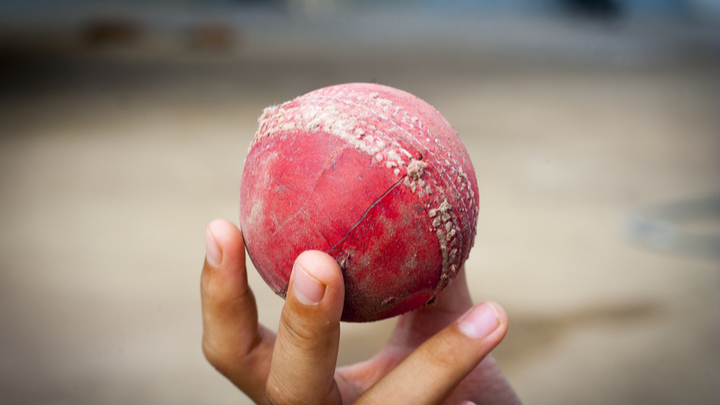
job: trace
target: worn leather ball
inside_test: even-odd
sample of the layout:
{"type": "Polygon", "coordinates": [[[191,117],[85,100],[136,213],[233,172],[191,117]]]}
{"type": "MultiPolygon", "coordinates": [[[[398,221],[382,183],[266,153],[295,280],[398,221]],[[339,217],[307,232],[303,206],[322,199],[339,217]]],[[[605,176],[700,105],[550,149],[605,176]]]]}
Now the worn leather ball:
{"type": "Polygon", "coordinates": [[[406,92],[379,84],[354,83],[321,88],[280,105],[266,108],[259,120],[259,126],[246,160],[240,190],[240,223],[249,256],[264,280],[280,296],[285,296],[294,260],[304,250],[321,250],[334,257],[343,272],[346,292],[342,320],[354,322],[374,321],[402,314],[432,302],[457,274],[468,256],[475,238],[479,199],[475,172],[466,149],[451,126],[438,111],[422,100],[406,92]]]}

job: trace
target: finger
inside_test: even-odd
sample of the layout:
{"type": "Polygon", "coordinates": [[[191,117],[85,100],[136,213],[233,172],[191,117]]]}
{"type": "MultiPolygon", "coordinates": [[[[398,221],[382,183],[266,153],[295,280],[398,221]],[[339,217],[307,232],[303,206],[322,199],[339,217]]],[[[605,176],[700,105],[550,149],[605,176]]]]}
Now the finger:
{"type": "Polygon", "coordinates": [[[315,251],[303,252],[297,259],[291,275],[286,302],[283,308],[269,377],[267,383],[267,395],[273,404],[342,404],[339,391],[334,379],[334,372],[337,359],[340,331],[339,324],[342,312],[344,299],[344,285],[341,270],[333,258],[323,252],[315,251]]]}
{"type": "Polygon", "coordinates": [[[400,364],[366,392],[356,403],[361,404],[393,403],[398,404],[438,404],[443,402],[469,373],[476,367],[505,336],[507,329],[507,315],[499,305],[489,302],[484,302],[474,307],[455,322],[428,340],[420,346],[400,364]]]}
{"type": "Polygon", "coordinates": [[[253,294],[248,286],[245,259],[244,245],[241,233],[235,225],[226,220],[215,220],[209,224],[206,233],[206,257],[201,278],[201,290],[203,325],[203,334],[202,345],[204,354],[211,364],[256,402],[265,400],[265,382],[268,376],[274,338],[273,334],[258,324],[257,308],[253,294]]]}

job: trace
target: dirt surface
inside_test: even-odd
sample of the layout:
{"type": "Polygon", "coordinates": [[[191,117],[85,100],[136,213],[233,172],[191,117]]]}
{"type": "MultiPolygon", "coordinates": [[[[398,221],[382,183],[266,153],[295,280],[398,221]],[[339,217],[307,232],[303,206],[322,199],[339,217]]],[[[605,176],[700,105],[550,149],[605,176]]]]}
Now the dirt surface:
{"type": "MultiPolygon", "coordinates": [[[[481,205],[478,236],[466,268],[474,300],[492,299],[504,305],[510,317],[510,333],[495,354],[522,399],[529,404],[707,404],[720,402],[720,263],[716,259],[659,252],[630,242],[625,236],[628,216],[646,207],[716,194],[720,188],[720,133],[717,66],[709,62],[688,60],[628,66],[538,62],[491,53],[436,49],[429,51],[273,57],[250,53],[228,58],[132,58],[93,53],[4,52],[0,113],[0,402],[10,404],[149,404],[250,403],[204,361],[200,348],[199,275],[204,253],[204,228],[217,216],[237,222],[239,185],[244,157],[263,108],[325,85],[354,81],[377,81],[414,93],[439,109],[458,131],[469,150],[479,179],[481,205]]],[[[339,363],[346,364],[368,358],[384,344],[395,322],[390,320],[371,324],[344,324],[339,363]]],[[[261,321],[272,328],[277,324],[282,303],[251,268],[251,284],[259,301],[261,321]]]]}

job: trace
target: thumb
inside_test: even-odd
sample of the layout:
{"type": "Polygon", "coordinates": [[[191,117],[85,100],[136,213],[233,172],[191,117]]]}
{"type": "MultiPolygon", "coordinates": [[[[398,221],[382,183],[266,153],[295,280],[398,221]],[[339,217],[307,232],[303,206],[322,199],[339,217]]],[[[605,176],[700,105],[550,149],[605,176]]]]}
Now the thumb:
{"type": "Polygon", "coordinates": [[[340,333],[340,322],[344,299],[344,285],[342,273],[334,259],[325,253],[317,251],[308,251],[301,254],[296,260],[291,276],[286,301],[283,309],[266,388],[269,399],[275,404],[294,404],[301,403],[324,404],[342,404],[340,393],[334,379],[340,333]]]}
{"type": "Polygon", "coordinates": [[[499,305],[491,302],[484,302],[473,307],[452,324],[439,332],[421,345],[407,358],[366,392],[356,403],[361,404],[395,403],[432,404],[443,403],[467,375],[471,373],[477,366],[504,337],[507,331],[507,315],[499,305]]]}

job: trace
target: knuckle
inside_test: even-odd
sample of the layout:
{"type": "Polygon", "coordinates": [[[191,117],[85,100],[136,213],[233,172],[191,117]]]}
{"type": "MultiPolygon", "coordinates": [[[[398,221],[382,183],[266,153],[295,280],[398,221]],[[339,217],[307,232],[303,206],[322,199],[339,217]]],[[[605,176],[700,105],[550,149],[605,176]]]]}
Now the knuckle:
{"type": "Polygon", "coordinates": [[[214,367],[220,371],[226,370],[233,365],[236,368],[247,365],[247,363],[252,361],[257,350],[262,344],[262,338],[258,333],[254,339],[249,339],[246,341],[238,341],[235,346],[222,345],[205,336],[202,338],[202,347],[203,353],[207,361],[214,367]]]}
{"type": "Polygon", "coordinates": [[[203,353],[207,361],[216,369],[225,376],[227,368],[225,360],[228,356],[225,356],[219,351],[217,347],[208,341],[207,339],[203,338],[202,343],[202,347],[203,353]]]}
{"type": "Polygon", "coordinates": [[[326,394],[316,391],[304,391],[299,387],[292,388],[288,386],[277,383],[273,383],[271,378],[269,379],[266,386],[266,397],[269,403],[273,405],[311,405],[334,404],[342,403],[340,397],[334,397],[332,387],[326,394]]]}
{"type": "Polygon", "coordinates": [[[281,323],[284,327],[287,339],[292,343],[297,346],[305,348],[309,348],[317,345],[318,341],[322,340],[323,332],[319,330],[312,324],[300,317],[288,313],[284,311],[281,316],[281,323]]]}
{"type": "Polygon", "coordinates": [[[268,388],[266,392],[266,397],[268,401],[271,405],[289,405],[293,403],[283,400],[285,399],[279,398],[279,394],[276,394],[268,388]]]}
{"type": "Polygon", "coordinates": [[[269,379],[266,386],[266,397],[269,403],[273,405],[293,405],[305,403],[293,395],[291,391],[280,385],[276,383],[273,379],[269,379]]]}

